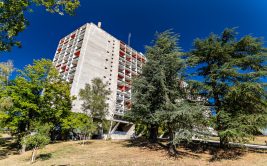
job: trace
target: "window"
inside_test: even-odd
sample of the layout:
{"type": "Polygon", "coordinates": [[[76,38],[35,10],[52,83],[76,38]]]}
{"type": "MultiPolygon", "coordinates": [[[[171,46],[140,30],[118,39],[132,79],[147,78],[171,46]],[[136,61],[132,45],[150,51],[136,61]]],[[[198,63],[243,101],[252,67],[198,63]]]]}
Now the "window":
{"type": "Polygon", "coordinates": [[[108,61],[108,59],[104,59],[107,61],[108,61]]]}
{"type": "Polygon", "coordinates": [[[107,67],[104,68],[107,69],[107,67]]]}

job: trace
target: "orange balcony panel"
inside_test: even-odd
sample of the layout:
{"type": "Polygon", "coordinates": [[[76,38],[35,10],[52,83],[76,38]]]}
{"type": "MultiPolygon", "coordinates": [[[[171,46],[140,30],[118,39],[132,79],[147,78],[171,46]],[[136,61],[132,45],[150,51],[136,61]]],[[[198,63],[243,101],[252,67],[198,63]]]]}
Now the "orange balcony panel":
{"type": "Polygon", "coordinates": [[[126,58],[127,61],[131,62],[131,58],[126,58]]]}

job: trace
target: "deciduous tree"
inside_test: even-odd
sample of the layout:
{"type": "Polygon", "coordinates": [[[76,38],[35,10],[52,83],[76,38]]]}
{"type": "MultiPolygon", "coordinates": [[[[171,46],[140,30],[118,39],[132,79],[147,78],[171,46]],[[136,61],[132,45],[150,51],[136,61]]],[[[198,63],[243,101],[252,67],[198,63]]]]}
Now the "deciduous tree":
{"type": "Polygon", "coordinates": [[[74,11],[80,4],[79,0],[1,0],[0,3],[0,51],[9,51],[11,50],[13,46],[21,46],[20,42],[16,40],[16,36],[21,32],[24,31],[29,23],[25,16],[25,12],[30,12],[33,5],[42,6],[44,6],[48,12],[62,14],[66,13],[71,15],[74,14],[74,11]]]}

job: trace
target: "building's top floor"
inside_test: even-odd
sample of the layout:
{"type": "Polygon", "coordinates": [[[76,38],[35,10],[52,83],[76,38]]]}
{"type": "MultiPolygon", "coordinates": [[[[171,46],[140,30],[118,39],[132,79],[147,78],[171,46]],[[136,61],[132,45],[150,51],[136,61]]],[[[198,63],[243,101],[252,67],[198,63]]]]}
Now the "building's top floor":
{"type": "Polygon", "coordinates": [[[100,25],[95,25],[95,24],[91,22],[92,23],[87,23],[82,26],[69,34],[61,39],[60,38],[59,45],[60,48],[60,45],[64,44],[64,42],[70,40],[68,39],[73,38],[77,35],[84,35],[85,32],[87,27],[92,26],[96,28],[98,28],[107,35],[116,40],[120,41],[120,44],[124,45],[128,48],[132,50],[132,52],[135,52],[139,54],[145,58],[145,57],[142,52],[139,52],[134,49],[126,44],[122,41],[116,38],[101,28],[101,23],[98,24],[100,25]]]}

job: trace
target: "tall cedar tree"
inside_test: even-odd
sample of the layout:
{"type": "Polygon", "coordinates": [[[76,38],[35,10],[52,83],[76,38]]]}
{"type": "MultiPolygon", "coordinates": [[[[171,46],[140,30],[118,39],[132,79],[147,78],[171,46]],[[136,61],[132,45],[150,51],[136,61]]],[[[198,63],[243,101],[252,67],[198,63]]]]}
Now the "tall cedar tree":
{"type": "Polygon", "coordinates": [[[258,130],[266,127],[267,121],[267,113],[266,90],[262,81],[263,76],[266,76],[267,72],[266,61],[266,50],[263,46],[263,41],[259,38],[255,38],[249,35],[245,36],[240,39],[236,39],[237,34],[234,28],[230,29],[226,28],[221,35],[211,34],[205,39],[196,39],[194,42],[194,48],[190,55],[189,62],[194,66],[198,67],[196,74],[205,78],[203,82],[198,82],[200,92],[207,97],[211,99],[209,103],[215,113],[214,124],[220,138],[220,143],[223,148],[231,141],[245,142],[258,130]]]}
{"type": "Polygon", "coordinates": [[[158,134],[158,127],[160,127],[169,134],[169,151],[171,155],[177,155],[175,145],[182,140],[189,140],[197,133],[195,129],[198,128],[203,127],[204,113],[203,115],[204,107],[197,103],[194,103],[188,95],[189,89],[188,85],[183,80],[183,72],[185,68],[185,61],[182,57],[179,47],[177,47],[178,39],[177,35],[170,31],[166,31],[162,33],[156,34],[156,39],[153,47],[148,47],[146,52],[147,62],[143,68],[142,74],[135,79],[133,83],[133,108],[127,116],[131,120],[137,124],[141,124],[146,125],[149,130],[149,138],[151,142],[156,142],[158,134]]]}
{"type": "Polygon", "coordinates": [[[65,13],[72,15],[74,14],[74,10],[80,5],[80,1],[78,0],[1,0],[0,3],[0,51],[9,51],[11,50],[13,46],[21,46],[21,43],[14,38],[21,32],[25,30],[28,24],[28,20],[25,17],[26,13],[28,13],[33,10],[30,8],[34,5],[41,6],[45,7],[48,12],[55,13],[62,15],[65,13]]]}

